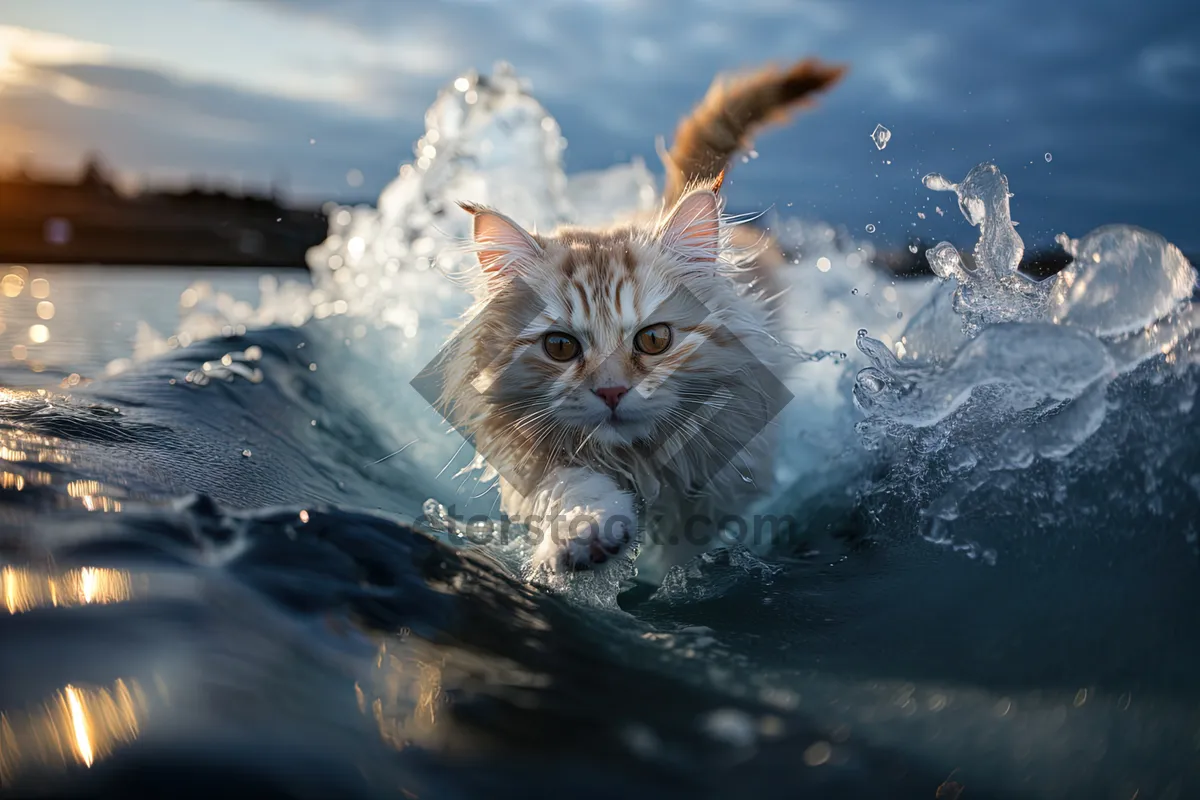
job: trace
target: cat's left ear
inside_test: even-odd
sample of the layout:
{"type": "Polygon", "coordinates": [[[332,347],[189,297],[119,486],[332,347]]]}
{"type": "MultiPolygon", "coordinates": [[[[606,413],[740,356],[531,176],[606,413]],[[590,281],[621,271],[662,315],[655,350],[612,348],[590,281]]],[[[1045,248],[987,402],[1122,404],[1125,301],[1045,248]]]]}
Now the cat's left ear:
{"type": "Polygon", "coordinates": [[[717,194],[721,181],[720,176],[712,188],[694,190],[683,197],[659,230],[659,238],[663,245],[693,261],[715,262],[720,251],[720,202],[717,194]]]}
{"type": "Polygon", "coordinates": [[[486,208],[467,203],[459,203],[460,207],[473,216],[473,236],[480,265],[485,272],[499,274],[507,270],[527,266],[543,254],[541,246],[519,225],[504,215],[486,208]]]}

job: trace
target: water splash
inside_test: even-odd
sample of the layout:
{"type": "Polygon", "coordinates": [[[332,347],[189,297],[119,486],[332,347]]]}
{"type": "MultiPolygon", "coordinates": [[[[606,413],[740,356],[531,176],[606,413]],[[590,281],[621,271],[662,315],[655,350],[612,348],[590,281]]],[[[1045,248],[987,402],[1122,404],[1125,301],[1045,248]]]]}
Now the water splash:
{"type": "Polygon", "coordinates": [[[212,380],[232,381],[240,378],[256,384],[263,381],[263,372],[254,364],[262,358],[262,349],[255,344],[243,350],[226,353],[218,360],[204,362],[199,369],[190,371],[185,377],[185,382],[200,386],[208,385],[212,380]]]}
{"type": "Polygon", "coordinates": [[[1056,239],[1073,260],[1053,281],[1048,300],[1053,322],[1082,327],[1100,337],[1112,337],[1145,330],[1150,322],[1163,319],[1191,297],[1196,283],[1196,272],[1179,249],[1155,233],[1131,226],[1111,225],[1095,230],[1076,241],[1061,233],[1056,239]]]}
{"type": "Polygon", "coordinates": [[[763,561],[742,545],[732,545],[707,552],[685,565],[674,566],[667,574],[651,599],[669,605],[698,603],[720,597],[749,580],[753,580],[756,585],[770,584],[783,569],[779,566],[763,561]]]}
{"type": "Polygon", "coordinates": [[[1018,271],[1025,247],[1011,217],[1009,182],[992,163],[976,166],[959,184],[933,173],[922,180],[929,190],[954,192],[966,221],[979,229],[978,242],[966,257],[947,241],[927,250],[927,261],[943,287],[910,323],[894,349],[863,334],[857,346],[872,364],[857,374],[852,396],[865,418],[857,427],[864,446],[903,466],[903,491],[924,497],[920,515],[928,521],[921,532],[927,540],[973,553],[983,552],[976,543],[964,544],[948,532],[967,497],[983,489],[1003,491],[1013,480],[998,475],[1029,469],[1036,461],[1066,461],[1103,426],[1110,407],[1109,390],[1114,380],[1156,357],[1168,368],[1195,360],[1191,340],[1200,320],[1200,311],[1191,301],[1197,273],[1177,249],[1158,235],[1132,226],[1105,226],[1075,241],[1064,235],[1057,240],[1074,259],[1065,270],[1041,282],[1018,271]]]}
{"type": "Polygon", "coordinates": [[[936,173],[925,176],[923,183],[929,190],[955,192],[962,213],[969,223],[979,228],[979,238],[972,254],[974,268],[967,270],[951,244],[943,242],[927,252],[927,258],[936,275],[944,280],[954,279],[957,284],[954,303],[956,312],[962,316],[967,336],[974,335],[987,325],[1007,321],[1031,321],[1043,318],[1047,288],[1017,271],[1024,252],[1024,244],[1011,218],[1009,183],[994,165],[985,163],[974,168],[960,184],[953,183],[936,173]]]}
{"type": "Polygon", "coordinates": [[[891,426],[928,427],[939,423],[963,406],[977,388],[994,386],[1003,388],[1003,398],[993,394],[992,411],[997,411],[1001,403],[1018,412],[1033,408],[1043,401],[1064,401],[1076,398],[1088,388],[1115,375],[1113,359],[1102,343],[1082,330],[1039,323],[1002,323],[988,327],[963,347],[949,363],[928,365],[901,362],[882,344],[864,335],[858,345],[874,365],[859,372],[854,391],[855,400],[866,413],[882,415],[891,426]]]}
{"type": "Polygon", "coordinates": [[[505,518],[496,519],[482,514],[464,520],[433,497],[423,503],[423,516],[416,522],[423,530],[453,547],[474,550],[500,567],[513,577],[538,584],[567,596],[574,602],[608,610],[617,610],[616,597],[636,573],[635,561],[640,548],[637,543],[628,548],[603,571],[587,571],[565,574],[553,574],[533,566],[532,556],[538,542],[537,535],[526,528],[505,518]]]}
{"type": "Polygon", "coordinates": [[[953,284],[952,302],[931,305],[922,311],[921,322],[905,333],[907,351],[945,352],[939,345],[950,328],[961,323],[961,335],[951,339],[973,338],[988,326],[1004,322],[1046,322],[1076,326],[1102,338],[1149,332],[1153,335],[1154,324],[1188,312],[1184,307],[1195,286],[1196,272],[1178,249],[1156,234],[1132,226],[1116,225],[1100,228],[1077,241],[1061,234],[1057,241],[1074,258],[1067,268],[1050,279],[1038,281],[1017,270],[1025,247],[1010,216],[1008,181],[993,164],[980,164],[958,185],[937,174],[926,175],[923,182],[928,189],[955,192],[964,218],[981,230],[968,267],[953,245],[945,241],[927,250],[927,259],[936,277],[953,284]],[[936,325],[929,317],[941,317],[936,325]]]}

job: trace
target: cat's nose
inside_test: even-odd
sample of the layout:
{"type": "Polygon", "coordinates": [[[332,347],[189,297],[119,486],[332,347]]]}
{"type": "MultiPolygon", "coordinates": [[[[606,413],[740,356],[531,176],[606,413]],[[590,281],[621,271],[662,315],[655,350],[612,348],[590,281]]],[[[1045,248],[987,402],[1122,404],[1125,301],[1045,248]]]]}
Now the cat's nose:
{"type": "Polygon", "coordinates": [[[602,399],[609,408],[615,410],[621,399],[628,391],[628,387],[619,386],[621,387],[608,387],[595,389],[594,393],[602,399]]]}

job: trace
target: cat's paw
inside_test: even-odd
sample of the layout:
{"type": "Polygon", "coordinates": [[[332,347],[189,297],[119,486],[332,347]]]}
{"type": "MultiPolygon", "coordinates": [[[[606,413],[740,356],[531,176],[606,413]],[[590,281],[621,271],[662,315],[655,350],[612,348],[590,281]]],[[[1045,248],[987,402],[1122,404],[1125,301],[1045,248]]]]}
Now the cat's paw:
{"type": "Polygon", "coordinates": [[[561,530],[551,531],[543,538],[534,555],[535,563],[553,573],[565,573],[598,568],[621,554],[633,541],[636,523],[630,503],[620,502],[617,509],[605,512],[587,508],[575,509],[567,515],[561,530]]]}

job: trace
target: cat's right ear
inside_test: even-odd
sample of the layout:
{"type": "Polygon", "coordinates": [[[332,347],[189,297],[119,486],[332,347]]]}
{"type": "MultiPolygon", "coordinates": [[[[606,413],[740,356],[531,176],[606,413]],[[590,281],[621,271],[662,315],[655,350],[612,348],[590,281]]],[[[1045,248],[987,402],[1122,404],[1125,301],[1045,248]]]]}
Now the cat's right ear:
{"type": "Polygon", "coordinates": [[[485,273],[499,274],[529,265],[543,254],[542,247],[520,226],[502,214],[474,204],[460,202],[459,206],[473,216],[473,237],[480,266],[485,273]]]}

